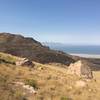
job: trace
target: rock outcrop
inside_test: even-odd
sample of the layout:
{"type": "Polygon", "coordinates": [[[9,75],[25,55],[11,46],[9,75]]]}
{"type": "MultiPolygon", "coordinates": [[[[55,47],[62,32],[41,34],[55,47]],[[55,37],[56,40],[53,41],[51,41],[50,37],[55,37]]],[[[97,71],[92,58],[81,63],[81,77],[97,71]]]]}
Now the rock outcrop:
{"type": "Polygon", "coordinates": [[[87,78],[88,79],[93,78],[93,76],[92,72],[91,67],[88,62],[87,62],[84,60],[80,60],[76,62],[69,65],[67,72],[69,74],[74,74],[80,77],[87,78]]]}
{"type": "Polygon", "coordinates": [[[36,65],[32,63],[33,62],[28,59],[24,58],[22,59],[21,59],[17,61],[16,62],[16,66],[23,66],[34,67],[36,65]]]}
{"type": "Polygon", "coordinates": [[[36,94],[37,93],[34,88],[35,87],[33,87],[29,85],[25,85],[25,83],[21,82],[13,82],[13,84],[17,87],[23,88],[25,90],[22,92],[29,94],[36,94]]]}
{"type": "Polygon", "coordinates": [[[2,52],[10,54],[24,58],[27,58],[32,61],[33,60],[40,63],[51,63],[53,62],[65,64],[69,65],[71,63],[75,61],[71,58],[71,56],[65,53],[58,51],[52,50],[48,47],[44,46],[39,42],[35,40],[32,38],[22,37],[24,36],[18,35],[7,33],[0,33],[0,52],[2,52]]]}

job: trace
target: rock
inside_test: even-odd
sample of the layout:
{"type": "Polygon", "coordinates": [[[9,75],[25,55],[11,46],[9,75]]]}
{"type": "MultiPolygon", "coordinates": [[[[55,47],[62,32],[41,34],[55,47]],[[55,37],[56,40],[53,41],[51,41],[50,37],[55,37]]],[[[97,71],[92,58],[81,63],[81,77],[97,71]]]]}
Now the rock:
{"type": "Polygon", "coordinates": [[[74,88],[71,86],[69,86],[69,89],[72,90],[74,88]]]}
{"type": "Polygon", "coordinates": [[[24,59],[20,59],[19,61],[16,61],[16,66],[28,66],[32,67],[36,66],[32,63],[33,62],[25,58],[22,58],[24,59]]]}
{"type": "Polygon", "coordinates": [[[89,79],[93,78],[93,74],[89,64],[84,60],[80,60],[76,62],[69,65],[67,72],[69,74],[74,74],[80,77],[86,78],[89,79]]]}
{"type": "Polygon", "coordinates": [[[30,93],[35,94],[36,94],[36,92],[32,86],[28,85],[23,85],[23,88],[30,93]]]}
{"type": "Polygon", "coordinates": [[[36,94],[37,93],[34,88],[35,87],[33,87],[29,85],[25,85],[25,83],[21,82],[14,82],[12,83],[16,86],[24,89],[24,93],[26,94],[27,93],[32,94],[36,94]]]}
{"type": "Polygon", "coordinates": [[[75,87],[77,87],[82,88],[87,86],[86,82],[81,80],[77,81],[76,82],[75,87]]]}
{"type": "Polygon", "coordinates": [[[88,89],[89,92],[92,92],[92,89],[88,89]]]}
{"type": "Polygon", "coordinates": [[[38,67],[38,70],[43,70],[45,68],[41,67],[38,67]]]}
{"type": "Polygon", "coordinates": [[[13,84],[15,84],[17,86],[23,86],[25,84],[22,82],[13,82],[13,84]]]}

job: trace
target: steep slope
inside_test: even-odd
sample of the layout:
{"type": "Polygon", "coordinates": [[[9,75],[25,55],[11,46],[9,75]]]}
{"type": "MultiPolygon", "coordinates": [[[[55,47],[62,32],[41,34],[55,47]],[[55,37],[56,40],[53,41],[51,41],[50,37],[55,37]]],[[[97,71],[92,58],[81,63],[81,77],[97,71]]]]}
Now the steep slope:
{"type": "Polygon", "coordinates": [[[50,63],[54,62],[59,63],[67,64],[67,65],[74,61],[69,55],[59,51],[52,50],[47,47],[42,45],[41,43],[37,41],[32,38],[22,37],[24,36],[18,35],[7,33],[0,33],[0,52],[8,53],[16,56],[25,57],[31,60],[33,60],[37,62],[44,63],[50,63]]]}

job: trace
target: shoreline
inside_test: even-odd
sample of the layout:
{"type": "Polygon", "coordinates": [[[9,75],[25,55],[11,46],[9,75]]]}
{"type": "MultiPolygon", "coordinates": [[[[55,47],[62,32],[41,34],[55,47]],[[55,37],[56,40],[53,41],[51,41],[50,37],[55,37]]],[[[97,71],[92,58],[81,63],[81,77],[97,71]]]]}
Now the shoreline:
{"type": "Polygon", "coordinates": [[[100,58],[100,54],[83,54],[73,53],[69,53],[70,55],[82,57],[89,58],[100,58]]]}

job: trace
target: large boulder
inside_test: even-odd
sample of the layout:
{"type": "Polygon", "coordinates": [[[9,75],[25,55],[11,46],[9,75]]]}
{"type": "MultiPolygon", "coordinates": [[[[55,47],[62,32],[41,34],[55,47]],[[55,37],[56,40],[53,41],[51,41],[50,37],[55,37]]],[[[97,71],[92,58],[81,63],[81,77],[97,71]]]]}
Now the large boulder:
{"type": "Polygon", "coordinates": [[[89,79],[94,77],[93,76],[93,75],[90,64],[84,60],[80,60],[74,63],[71,63],[68,68],[67,73],[70,74],[74,74],[80,77],[89,78],[89,79]]]}

